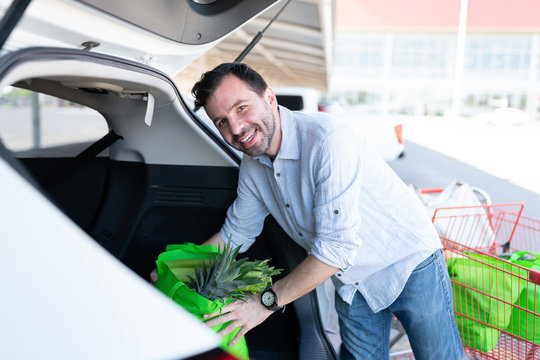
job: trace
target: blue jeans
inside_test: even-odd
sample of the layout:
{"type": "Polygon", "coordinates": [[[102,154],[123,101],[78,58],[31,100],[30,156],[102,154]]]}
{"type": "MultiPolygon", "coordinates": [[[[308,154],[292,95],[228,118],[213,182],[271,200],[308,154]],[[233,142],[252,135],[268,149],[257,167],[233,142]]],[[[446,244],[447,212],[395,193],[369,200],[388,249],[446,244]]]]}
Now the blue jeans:
{"type": "Polygon", "coordinates": [[[387,309],[374,313],[369,307],[361,294],[357,291],[351,305],[346,303],[336,294],[335,306],[339,316],[340,332],[343,341],[340,358],[344,360],[355,359],[389,359],[389,349],[390,333],[393,314],[400,320],[408,336],[416,360],[434,359],[439,360],[457,360],[463,358],[463,348],[454,317],[452,294],[452,288],[442,250],[438,250],[418,265],[412,273],[399,297],[387,309]]]}

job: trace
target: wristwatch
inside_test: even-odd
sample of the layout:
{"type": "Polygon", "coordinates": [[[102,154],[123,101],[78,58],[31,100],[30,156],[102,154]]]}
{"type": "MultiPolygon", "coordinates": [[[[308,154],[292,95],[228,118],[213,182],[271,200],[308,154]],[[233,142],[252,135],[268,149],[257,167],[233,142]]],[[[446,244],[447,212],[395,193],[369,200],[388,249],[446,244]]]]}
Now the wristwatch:
{"type": "Polygon", "coordinates": [[[261,295],[261,302],[263,306],[272,311],[279,311],[284,312],[285,308],[285,306],[278,306],[278,299],[276,294],[271,287],[263,291],[261,295]]]}

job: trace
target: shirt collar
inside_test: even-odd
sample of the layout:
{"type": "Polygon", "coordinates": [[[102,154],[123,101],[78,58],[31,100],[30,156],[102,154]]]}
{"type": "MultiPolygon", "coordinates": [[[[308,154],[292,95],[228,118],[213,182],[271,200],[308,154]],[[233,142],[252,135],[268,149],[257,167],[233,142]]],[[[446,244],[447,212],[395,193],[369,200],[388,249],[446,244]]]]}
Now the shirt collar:
{"type": "Polygon", "coordinates": [[[299,149],[297,131],[296,124],[296,120],[293,112],[286,108],[281,106],[279,106],[281,129],[282,135],[282,139],[280,149],[276,158],[296,160],[299,159],[299,149]]]}

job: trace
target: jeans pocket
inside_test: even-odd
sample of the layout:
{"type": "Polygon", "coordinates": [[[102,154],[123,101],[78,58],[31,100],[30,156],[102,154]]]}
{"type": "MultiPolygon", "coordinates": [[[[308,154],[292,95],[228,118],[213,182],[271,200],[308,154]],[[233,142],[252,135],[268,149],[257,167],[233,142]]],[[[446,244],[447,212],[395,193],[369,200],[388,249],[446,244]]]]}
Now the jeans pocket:
{"type": "Polygon", "coordinates": [[[432,263],[437,259],[437,255],[440,250],[438,250],[432,254],[425,259],[420,263],[419,263],[413,271],[418,271],[428,266],[432,263]]]}

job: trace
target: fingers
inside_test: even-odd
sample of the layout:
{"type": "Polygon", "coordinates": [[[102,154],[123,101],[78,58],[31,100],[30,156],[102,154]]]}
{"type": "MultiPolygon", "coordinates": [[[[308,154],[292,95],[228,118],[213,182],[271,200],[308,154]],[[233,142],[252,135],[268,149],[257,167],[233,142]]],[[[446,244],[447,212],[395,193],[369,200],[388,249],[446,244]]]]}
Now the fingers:
{"type": "MultiPolygon", "coordinates": [[[[249,324],[245,324],[240,321],[242,320],[230,320],[227,326],[226,326],[217,333],[222,337],[223,337],[233,332],[238,329],[239,331],[229,343],[230,347],[234,346],[251,328],[249,324]]],[[[218,320],[218,324],[227,323],[227,320],[222,317],[218,320]]]]}
{"type": "Polygon", "coordinates": [[[248,331],[245,326],[244,326],[240,328],[240,330],[229,344],[230,347],[233,347],[248,331]]]}
{"type": "Polygon", "coordinates": [[[264,307],[261,303],[252,299],[248,299],[247,301],[236,301],[226,305],[221,309],[221,313],[216,313],[208,315],[204,315],[206,325],[210,327],[215,327],[216,325],[225,324],[223,328],[219,331],[219,335],[224,336],[239,328],[238,332],[230,343],[230,346],[233,346],[249,331],[265,320],[272,312],[264,307]]]}
{"type": "MultiPolygon", "coordinates": [[[[233,302],[228,304],[222,307],[220,311],[210,314],[204,314],[203,317],[205,319],[209,319],[223,317],[224,315],[229,313],[234,310],[237,306],[237,300],[233,302]]],[[[204,322],[208,324],[210,320],[204,322]]],[[[219,322],[222,323],[226,321],[224,321],[219,322]]]]}
{"type": "Polygon", "coordinates": [[[204,320],[204,322],[207,326],[212,327],[229,322],[230,321],[234,321],[239,319],[238,316],[229,312],[226,312],[222,310],[220,313],[216,313],[208,315],[203,315],[203,318],[209,320],[204,320]]]}
{"type": "Polygon", "coordinates": [[[212,316],[206,315],[204,315],[204,318],[209,318],[211,319],[204,322],[208,327],[213,327],[217,325],[225,323],[230,320],[225,319],[226,314],[219,315],[219,313],[216,317],[214,313],[212,316]]]}
{"type": "Polygon", "coordinates": [[[149,278],[150,276],[150,282],[153,284],[157,282],[158,278],[157,269],[153,269],[152,272],[151,271],[149,278]]]}
{"type": "Polygon", "coordinates": [[[239,321],[231,321],[229,324],[220,331],[217,333],[221,336],[224,336],[232,332],[236,329],[240,327],[241,328],[240,332],[244,331],[244,333],[247,333],[247,330],[243,331],[246,327],[246,325],[242,325],[239,321]]]}

